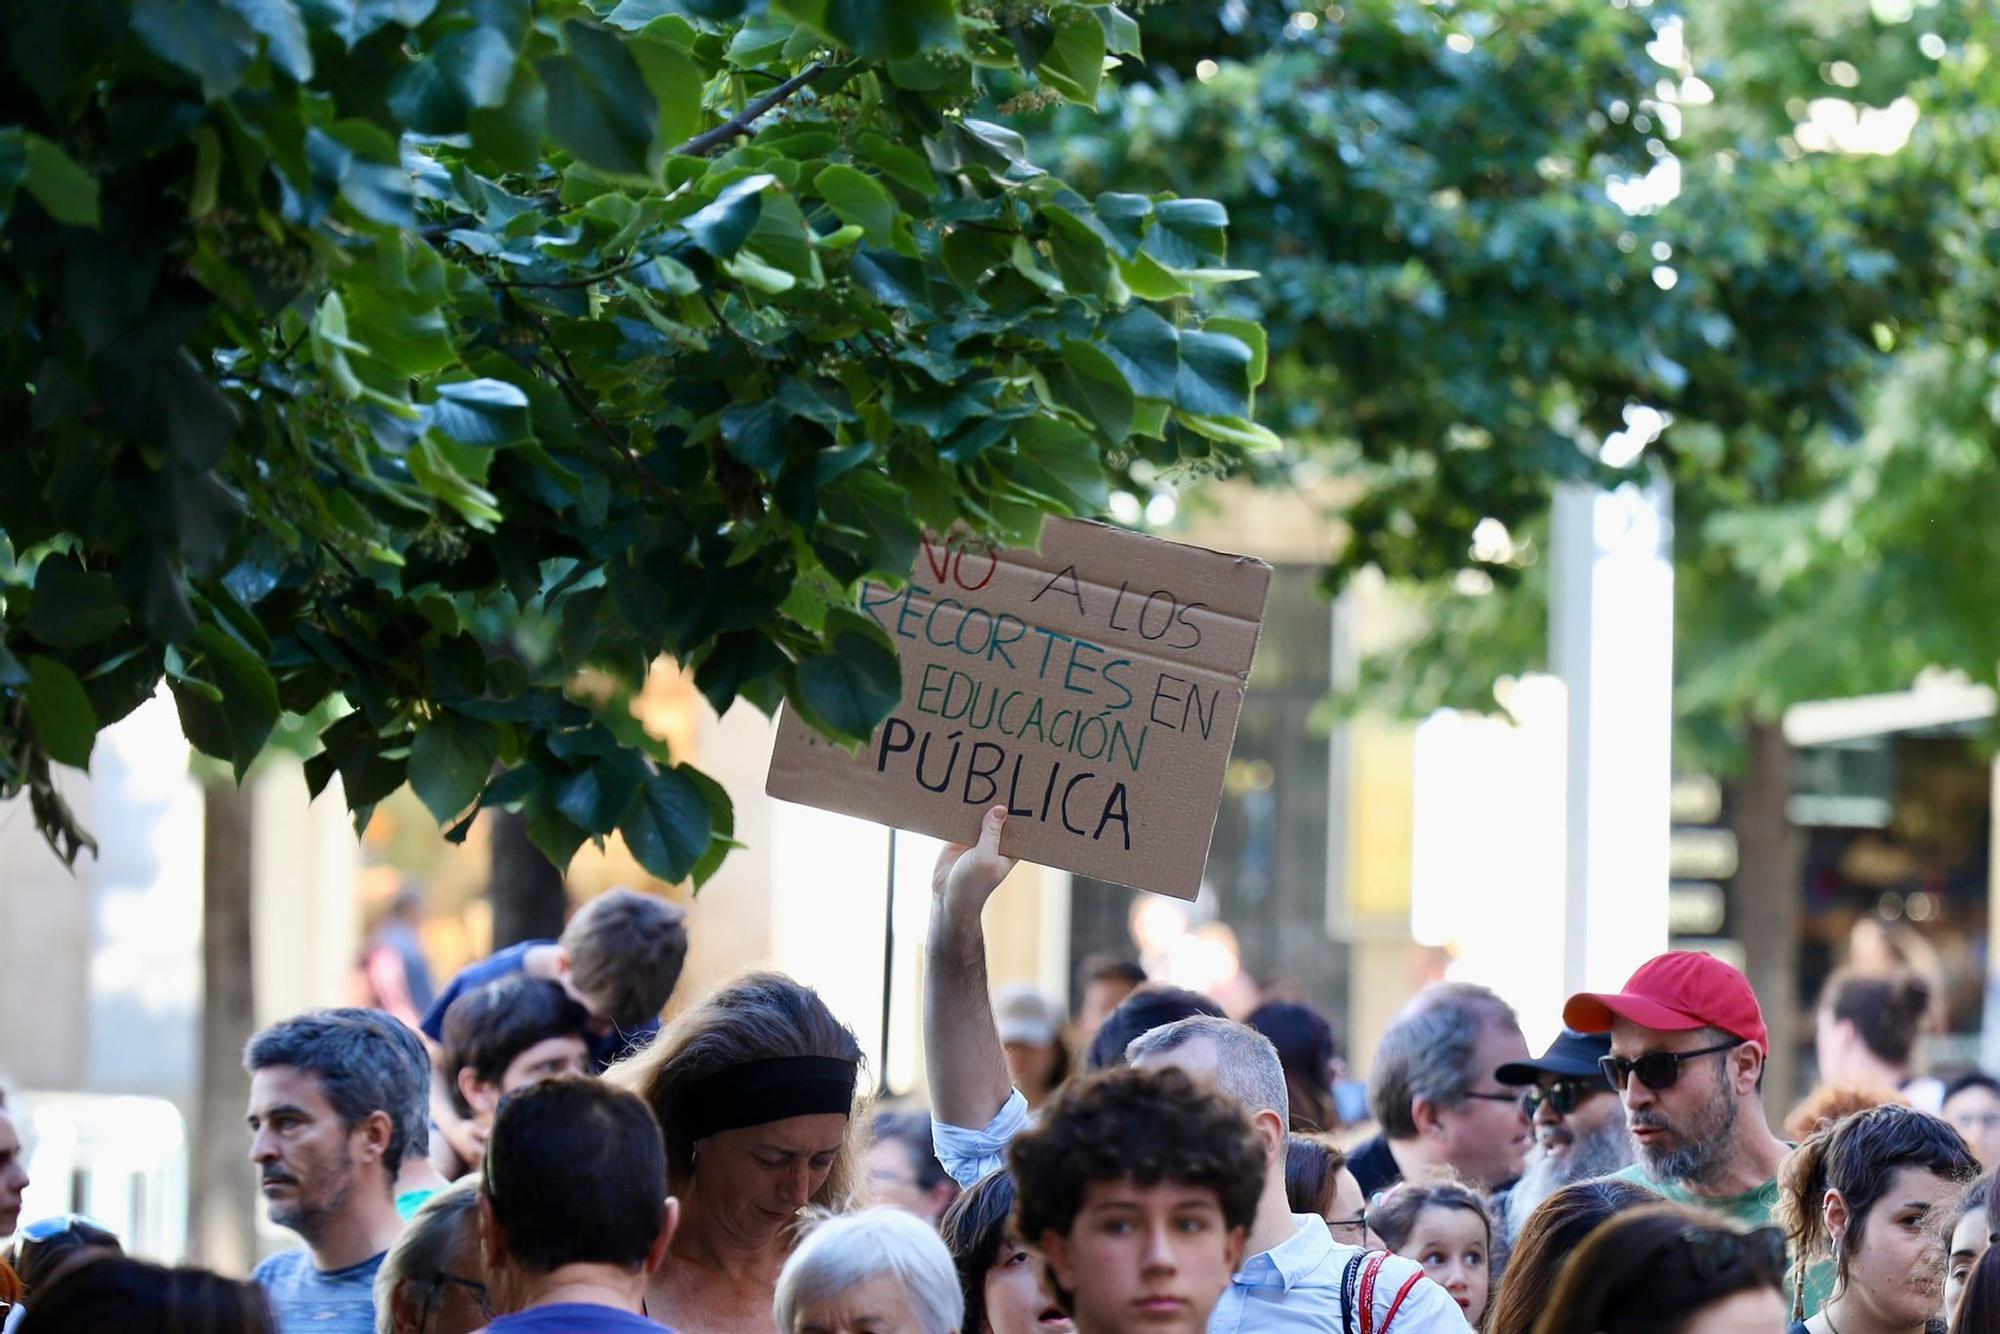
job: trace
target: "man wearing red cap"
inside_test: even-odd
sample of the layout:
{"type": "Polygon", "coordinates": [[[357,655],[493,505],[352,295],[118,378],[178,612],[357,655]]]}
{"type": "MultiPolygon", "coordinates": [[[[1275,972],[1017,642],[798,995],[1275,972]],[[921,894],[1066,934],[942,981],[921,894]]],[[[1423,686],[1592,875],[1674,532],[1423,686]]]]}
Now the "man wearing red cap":
{"type": "MultiPolygon", "coordinates": [[[[1671,1201],[1715,1210],[1754,1228],[1770,1224],[1780,1194],[1776,1175],[1790,1147],[1770,1131],[1759,1095],[1770,1044],[1758,999],[1741,971],[1706,954],[1670,951],[1643,964],[1618,993],[1580,993],[1565,1003],[1564,1022],[1577,1032],[1611,1034],[1611,1054],[1602,1061],[1604,1074],[1621,1096],[1637,1162],[1613,1176],[1645,1186],[1671,1201]]],[[[1831,1273],[1815,1269],[1808,1277],[1808,1310],[1830,1297],[1831,1273]]]]}

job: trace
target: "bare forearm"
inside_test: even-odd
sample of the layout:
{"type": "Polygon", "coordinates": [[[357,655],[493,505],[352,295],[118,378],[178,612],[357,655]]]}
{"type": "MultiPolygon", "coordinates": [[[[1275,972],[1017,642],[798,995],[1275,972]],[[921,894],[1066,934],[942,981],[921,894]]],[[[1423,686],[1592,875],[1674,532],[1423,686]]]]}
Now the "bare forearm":
{"type": "Polygon", "coordinates": [[[925,977],[924,1036],[933,1115],[943,1123],[970,1128],[984,1127],[1000,1110],[1011,1094],[1011,1081],[991,1010],[984,936],[978,908],[955,902],[947,895],[934,900],[927,945],[925,977]]]}

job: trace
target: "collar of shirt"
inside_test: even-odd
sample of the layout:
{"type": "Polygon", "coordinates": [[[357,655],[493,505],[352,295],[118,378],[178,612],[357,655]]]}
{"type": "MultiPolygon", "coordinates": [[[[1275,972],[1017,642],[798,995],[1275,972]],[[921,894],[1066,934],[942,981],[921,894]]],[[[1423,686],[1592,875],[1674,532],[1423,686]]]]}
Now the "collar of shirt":
{"type": "Polygon", "coordinates": [[[1277,1287],[1288,1291],[1327,1269],[1336,1246],[1325,1220],[1315,1214],[1292,1214],[1296,1229],[1287,1240],[1246,1260],[1234,1276],[1235,1284],[1254,1287],[1277,1287]]]}

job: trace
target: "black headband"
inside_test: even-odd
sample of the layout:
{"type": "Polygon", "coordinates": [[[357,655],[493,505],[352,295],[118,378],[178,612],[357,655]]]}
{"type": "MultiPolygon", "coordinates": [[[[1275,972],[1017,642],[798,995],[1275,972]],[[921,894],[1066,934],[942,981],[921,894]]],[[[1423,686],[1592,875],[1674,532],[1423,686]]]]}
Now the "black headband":
{"type": "Polygon", "coordinates": [[[858,1062],[834,1058],[807,1056],[766,1059],[730,1067],[692,1082],[680,1098],[680,1131],[691,1143],[721,1131],[751,1127],[800,1116],[820,1114],[851,1115],[858,1062]]]}

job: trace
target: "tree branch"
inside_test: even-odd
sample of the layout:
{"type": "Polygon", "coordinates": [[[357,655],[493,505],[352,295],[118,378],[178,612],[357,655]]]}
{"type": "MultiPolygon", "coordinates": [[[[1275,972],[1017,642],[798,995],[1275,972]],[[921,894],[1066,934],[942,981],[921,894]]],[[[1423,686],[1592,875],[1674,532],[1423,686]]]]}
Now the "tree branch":
{"type": "Polygon", "coordinates": [[[656,256],[644,255],[607,270],[577,278],[544,281],[510,280],[487,278],[483,280],[491,287],[507,289],[573,289],[584,288],[634,271],[654,261],[656,256]]]}
{"type": "Polygon", "coordinates": [[[724,123],[700,134],[671,150],[671,155],[705,156],[727,144],[737,136],[748,132],[749,126],[779,104],[826,72],[830,67],[823,61],[817,61],[751,103],[724,123]]]}

